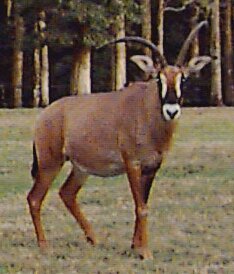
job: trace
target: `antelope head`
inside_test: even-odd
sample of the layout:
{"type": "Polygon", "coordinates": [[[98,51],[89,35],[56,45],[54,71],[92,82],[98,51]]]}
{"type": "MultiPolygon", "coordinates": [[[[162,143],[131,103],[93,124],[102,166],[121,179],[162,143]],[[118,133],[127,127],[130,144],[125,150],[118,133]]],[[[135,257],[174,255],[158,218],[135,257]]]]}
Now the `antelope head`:
{"type": "Polygon", "coordinates": [[[148,56],[144,55],[136,55],[131,57],[131,61],[133,61],[140,69],[146,73],[148,79],[154,79],[158,82],[158,87],[161,103],[161,111],[164,118],[167,121],[173,120],[179,118],[181,114],[181,109],[183,94],[183,83],[191,73],[195,73],[199,71],[212,60],[209,56],[200,56],[193,58],[186,64],[185,61],[186,54],[193,39],[202,26],[206,25],[208,21],[202,21],[193,29],[187,38],[182,47],[176,61],[174,65],[169,65],[165,57],[161,53],[158,49],[156,45],[151,42],[140,37],[126,37],[112,41],[111,43],[130,42],[136,42],[148,47],[152,50],[152,58],[148,56]]]}

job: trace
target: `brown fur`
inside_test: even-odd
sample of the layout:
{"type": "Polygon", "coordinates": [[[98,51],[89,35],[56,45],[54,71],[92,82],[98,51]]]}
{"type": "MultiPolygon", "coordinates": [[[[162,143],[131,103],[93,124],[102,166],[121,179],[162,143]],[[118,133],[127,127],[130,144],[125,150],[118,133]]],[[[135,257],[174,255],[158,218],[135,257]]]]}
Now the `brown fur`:
{"type": "MultiPolygon", "coordinates": [[[[156,80],[134,83],[125,88],[120,92],[106,93],[64,98],[54,103],[45,109],[37,121],[34,140],[34,161],[32,172],[34,179],[34,184],[28,196],[28,202],[38,241],[40,247],[46,246],[46,241],[40,218],[41,204],[53,180],[61,168],[65,160],[70,160],[73,165],[71,172],[59,191],[60,196],[65,205],[80,225],[90,243],[95,244],[96,239],[91,226],[83,214],[76,200],[77,195],[89,174],[106,177],[126,173],[128,178],[135,205],[136,218],[132,246],[142,258],[153,258],[148,248],[147,231],[147,202],[153,180],[157,171],[160,167],[164,154],[169,148],[176,123],[173,119],[180,116],[181,93],[176,75],[179,73],[184,75],[189,75],[190,71],[198,71],[211,61],[209,57],[196,57],[195,62],[189,62],[188,67],[168,66],[165,57],[161,56],[162,65],[158,65],[149,57],[135,56],[132,60],[148,75],[153,78],[160,72],[160,79],[164,84],[160,97],[156,80]],[[163,108],[161,104],[163,99],[163,108]]],[[[156,46],[142,38],[125,37],[116,41],[139,41],[152,49],[154,54],[160,55],[156,46]]],[[[189,40],[186,40],[186,45],[183,49],[188,47],[189,40]]],[[[205,23],[200,23],[196,31],[205,23]]]]}
{"type": "Polygon", "coordinates": [[[34,161],[32,173],[35,178],[35,183],[28,197],[29,204],[37,235],[39,245],[44,246],[46,242],[40,220],[40,207],[50,185],[66,159],[70,160],[74,166],[71,174],[60,191],[60,195],[65,204],[83,228],[87,238],[92,244],[96,241],[90,225],[80,211],[77,204],[69,199],[67,195],[74,198],[86,178],[90,174],[106,177],[121,174],[127,172],[136,205],[137,222],[133,240],[133,247],[138,249],[143,258],[148,256],[146,230],[147,202],[150,189],[154,176],[161,163],[164,152],[168,149],[175,126],[173,121],[165,122],[162,116],[157,84],[155,80],[135,83],[121,92],[97,94],[64,98],[54,103],[43,111],[36,123],[34,143],[34,161]],[[75,186],[69,191],[70,185],[75,186]]]}
{"type": "Polygon", "coordinates": [[[109,167],[111,163],[119,166],[119,171],[116,175],[125,172],[123,165],[123,153],[135,161],[139,161],[145,163],[148,158],[152,158],[157,153],[161,154],[168,149],[174,128],[175,122],[165,122],[161,115],[160,111],[161,107],[158,96],[156,83],[153,80],[147,83],[136,83],[129,87],[124,92],[118,93],[107,93],[78,97],[69,97],[62,99],[48,107],[42,114],[40,118],[37,122],[36,129],[35,143],[39,165],[45,168],[52,164],[62,165],[65,159],[69,159],[88,169],[87,173],[107,177],[110,169],[109,167]]]}

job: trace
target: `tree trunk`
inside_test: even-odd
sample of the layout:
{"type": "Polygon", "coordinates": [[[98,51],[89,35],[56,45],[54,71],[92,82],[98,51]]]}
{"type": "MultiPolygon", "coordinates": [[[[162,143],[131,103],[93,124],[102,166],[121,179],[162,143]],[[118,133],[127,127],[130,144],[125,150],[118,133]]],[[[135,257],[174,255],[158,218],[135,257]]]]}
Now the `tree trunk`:
{"type": "Polygon", "coordinates": [[[41,72],[40,55],[40,49],[38,48],[37,47],[34,51],[34,81],[33,86],[34,84],[33,93],[33,107],[39,107],[40,101],[40,91],[41,85],[40,87],[41,81],[41,72]]]}
{"type": "Polygon", "coordinates": [[[11,15],[12,13],[12,8],[13,4],[12,0],[5,0],[5,4],[7,9],[6,10],[8,19],[11,15]]]}
{"type": "Polygon", "coordinates": [[[76,45],[74,49],[72,67],[71,77],[70,84],[71,94],[75,95],[80,94],[87,94],[91,93],[91,49],[88,47],[83,47],[76,45]]]}
{"type": "Polygon", "coordinates": [[[13,74],[12,78],[13,96],[13,107],[22,107],[22,86],[23,68],[23,52],[20,50],[14,49],[13,58],[13,74]]]}
{"type": "MultiPolygon", "coordinates": [[[[200,11],[199,6],[195,3],[194,2],[192,9],[193,7],[193,13],[191,17],[190,23],[191,29],[194,29],[198,23],[199,19],[199,13],[200,11]]],[[[191,58],[199,56],[199,38],[197,34],[196,36],[193,40],[193,43],[191,45],[191,58]]]]}
{"type": "Polygon", "coordinates": [[[22,44],[24,28],[23,23],[23,18],[17,15],[15,15],[14,24],[15,33],[15,37],[13,49],[13,61],[12,82],[12,87],[13,97],[12,106],[15,107],[21,107],[22,105],[22,89],[23,69],[23,57],[22,44]]]}
{"type": "MultiPolygon", "coordinates": [[[[152,32],[151,27],[151,0],[141,0],[142,10],[142,37],[146,39],[151,41],[152,32]]],[[[151,55],[151,51],[149,48],[145,47],[144,50],[144,54],[148,55],[149,56],[151,55]]]]}
{"type": "Polygon", "coordinates": [[[221,74],[221,50],[220,29],[220,17],[219,6],[220,2],[219,0],[215,0],[213,4],[212,3],[211,22],[211,39],[210,52],[213,59],[211,63],[211,88],[210,101],[211,105],[215,105],[219,106],[223,104],[222,95],[221,74]]]}
{"type": "Polygon", "coordinates": [[[110,45],[111,53],[110,61],[111,67],[111,90],[114,91],[116,90],[116,46],[117,45],[114,44],[110,45]]]}
{"type": "Polygon", "coordinates": [[[39,41],[41,48],[41,60],[40,58],[41,64],[41,74],[40,72],[41,80],[41,84],[40,82],[41,90],[41,101],[40,106],[45,107],[50,104],[49,103],[49,61],[48,50],[48,46],[46,42],[47,35],[46,30],[47,32],[46,17],[46,12],[42,10],[39,14],[39,19],[37,23],[37,29],[39,41]]]}
{"type": "Polygon", "coordinates": [[[44,107],[48,105],[49,103],[49,65],[48,50],[48,46],[46,45],[44,45],[41,50],[41,106],[44,107]]]}
{"type": "Polygon", "coordinates": [[[164,0],[159,0],[158,3],[158,12],[157,21],[158,37],[158,48],[162,55],[163,53],[164,55],[164,0]]]}
{"type": "Polygon", "coordinates": [[[233,55],[232,34],[232,28],[231,24],[232,12],[232,1],[230,0],[225,0],[226,4],[224,16],[224,68],[224,75],[223,73],[224,79],[224,98],[225,104],[230,105],[234,105],[234,81],[233,77],[234,73],[233,68],[233,55]]]}
{"type": "Polygon", "coordinates": [[[77,81],[78,75],[78,68],[80,57],[79,58],[80,52],[79,54],[79,49],[75,48],[74,49],[72,60],[72,65],[70,81],[70,91],[71,95],[77,95],[78,93],[78,79],[77,81]]]}
{"type": "MultiPolygon", "coordinates": [[[[199,6],[195,3],[193,4],[192,5],[193,13],[190,20],[190,26],[191,30],[195,28],[199,21],[199,16],[200,10],[199,6]]],[[[199,41],[199,34],[197,34],[193,40],[193,43],[191,43],[190,58],[193,58],[199,56],[200,52],[199,41]]],[[[200,71],[199,71],[194,74],[197,78],[200,76],[200,71]]]]}
{"type": "MultiPolygon", "coordinates": [[[[7,56],[4,52],[4,47],[7,43],[8,40],[9,42],[10,35],[13,35],[9,31],[7,32],[4,31],[10,23],[10,18],[12,11],[12,2],[9,0],[3,0],[5,1],[0,1],[0,28],[1,32],[3,31],[2,35],[1,33],[2,39],[4,34],[4,38],[1,42],[1,55],[2,59],[1,61],[1,65],[2,67],[5,62],[5,66],[1,68],[1,71],[4,71],[4,69],[10,67],[8,66],[9,62],[8,63],[9,56],[7,56]],[[2,48],[3,45],[3,50],[2,48]]],[[[13,76],[12,71],[11,69],[11,74],[6,73],[5,75],[1,75],[0,92],[0,107],[7,107],[8,103],[10,103],[12,107],[13,106],[13,102],[12,87],[14,86],[11,86],[9,91],[8,83],[12,82],[12,78],[13,76]],[[8,100],[10,99],[11,101],[8,100]]],[[[13,61],[11,64],[13,70],[13,61]]],[[[12,58],[13,60],[13,55],[12,58]]]]}
{"type": "MultiPolygon", "coordinates": [[[[116,44],[116,57],[115,76],[115,90],[119,90],[123,88],[126,82],[126,47],[125,43],[118,43],[120,44],[116,44]]],[[[116,36],[117,39],[124,37],[125,37],[125,17],[123,14],[119,19],[118,28],[116,36]]]]}

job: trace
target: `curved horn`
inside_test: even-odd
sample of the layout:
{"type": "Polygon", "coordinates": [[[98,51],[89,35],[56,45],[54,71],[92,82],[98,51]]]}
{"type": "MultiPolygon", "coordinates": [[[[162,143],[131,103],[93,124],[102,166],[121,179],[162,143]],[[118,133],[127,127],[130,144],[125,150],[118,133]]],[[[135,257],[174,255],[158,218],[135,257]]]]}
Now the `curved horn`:
{"type": "Polygon", "coordinates": [[[208,25],[208,22],[205,20],[201,22],[195,27],[194,27],[185,41],[178,55],[177,59],[175,63],[175,65],[180,66],[182,66],[185,60],[186,54],[187,53],[193,39],[194,39],[198,32],[203,26],[208,25]]]}
{"type": "Polygon", "coordinates": [[[107,43],[100,47],[101,48],[109,44],[125,42],[135,42],[144,45],[152,50],[153,55],[153,59],[156,63],[157,59],[163,67],[167,65],[167,63],[166,59],[159,50],[156,45],[152,43],[152,42],[141,37],[133,36],[128,36],[126,37],[125,37],[111,41],[107,43]]]}

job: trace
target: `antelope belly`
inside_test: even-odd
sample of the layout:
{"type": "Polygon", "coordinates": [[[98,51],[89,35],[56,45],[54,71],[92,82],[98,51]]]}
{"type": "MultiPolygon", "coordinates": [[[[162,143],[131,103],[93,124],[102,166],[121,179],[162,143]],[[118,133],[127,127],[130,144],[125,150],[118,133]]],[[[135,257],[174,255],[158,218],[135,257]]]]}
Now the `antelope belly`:
{"type": "Polygon", "coordinates": [[[116,176],[124,173],[125,172],[124,167],[122,163],[114,163],[98,164],[97,166],[95,165],[87,165],[79,163],[76,161],[72,161],[73,166],[81,172],[84,173],[91,175],[102,177],[107,177],[116,176]]]}

